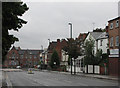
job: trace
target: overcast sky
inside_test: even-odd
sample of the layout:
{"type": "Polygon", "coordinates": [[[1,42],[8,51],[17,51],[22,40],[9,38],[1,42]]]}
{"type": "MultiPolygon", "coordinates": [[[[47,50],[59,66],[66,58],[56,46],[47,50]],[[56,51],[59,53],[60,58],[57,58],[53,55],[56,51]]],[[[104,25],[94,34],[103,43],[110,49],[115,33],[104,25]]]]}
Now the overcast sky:
{"type": "Polygon", "coordinates": [[[14,44],[16,47],[20,46],[21,48],[30,49],[41,49],[41,44],[45,48],[49,47],[48,46],[48,39],[50,39],[50,41],[56,41],[58,38],[61,39],[70,37],[70,29],[68,24],[70,21],[73,25],[73,36],[74,38],[78,37],[80,33],[88,32],[93,30],[93,27],[98,28],[105,28],[105,25],[107,25],[107,21],[118,16],[118,3],[116,2],[26,2],[27,6],[28,4],[29,10],[21,17],[27,21],[29,22],[23,26],[19,31],[19,32],[10,31],[10,34],[14,34],[15,36],[19,38],[19,42],[17,42],[14,44]],[[93,23],[95,23],[94,27],[93,24],[93,23]]]}

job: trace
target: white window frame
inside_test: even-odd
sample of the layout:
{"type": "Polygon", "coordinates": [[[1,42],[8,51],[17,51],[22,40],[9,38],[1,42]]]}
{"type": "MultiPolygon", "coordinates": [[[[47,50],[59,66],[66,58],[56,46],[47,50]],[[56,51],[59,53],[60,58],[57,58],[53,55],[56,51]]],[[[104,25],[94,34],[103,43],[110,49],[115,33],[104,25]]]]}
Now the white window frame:
{"type": "Polygon", "coordinates": [[[110,40],[110,47],[113,47],[113,37],[111,37],[110,40]]]}
{"type": "Polygon", "coordinates": [[[113,23],[110,23],[110,29],[113,29],[113,23]]]}
{"type": "Polygon", "coordinates": [[[116,36],[115,39],[115,46],[119,46],[119,36],[116,36]]]}

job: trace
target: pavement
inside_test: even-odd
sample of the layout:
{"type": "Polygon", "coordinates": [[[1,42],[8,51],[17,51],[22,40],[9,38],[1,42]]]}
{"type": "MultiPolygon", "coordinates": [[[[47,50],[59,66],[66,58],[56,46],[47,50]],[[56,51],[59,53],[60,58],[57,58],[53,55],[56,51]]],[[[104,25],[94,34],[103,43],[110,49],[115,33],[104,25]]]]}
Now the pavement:
{"type": "MultiPolygon", "coordinates": [[[[94,78],[103,79],[114,80],[118,81],[118,77],[105,75],[93,74],[80,73],[76,73],[76,75],[86,77],[90,77],[94,78]]],[[[71,75],[71,72],[64,72],[54,71],[50,71],[48,72],[60,73],[68,75],[71,75]]],[[[44,71],[49,71],[47,70],[41,70],[44,71]]],[[[74,74],[73,73],[73,75],[74,75],[74,74]]]]}

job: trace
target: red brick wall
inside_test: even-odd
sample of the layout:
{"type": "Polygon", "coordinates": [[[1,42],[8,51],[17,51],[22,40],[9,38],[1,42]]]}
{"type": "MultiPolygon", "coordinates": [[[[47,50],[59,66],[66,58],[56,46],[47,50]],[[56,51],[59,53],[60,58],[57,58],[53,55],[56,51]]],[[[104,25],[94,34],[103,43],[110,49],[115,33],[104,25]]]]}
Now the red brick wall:
{"type": "MultiPolygon", "coordinates": [[[[115,19],[114,19],[110,21],[109,22],[108,26],[109,40],[109,49],[119,49],[119,47],[117,46],[115,46],[116,38],[115,40],[116,36],[118,36],[119,34],[119,42],[120,44],[120,17],[115,19]],[[110,38],[113,37],[113,47],[110,47],[110,38]],[[116,20],[119,20],[119,27],[116,28],[116,20]],[[110,29],[110,24],[113,23],[113,29],[110,29]]],[[[120,66],[119,68],[120,64],[120,61],[118,59],[120,59],[120,57],[118,58],[117,57],[111,58],[109,56],[109,75],[116,76],[118,76],[118,73],[120,73],[119,70],[120,72],[120,66]]]]}
{"type": "Polygon", "coordinates": [[[118,76],[118,58],[109,58],[109,75],[114,76],[118,76]]]}

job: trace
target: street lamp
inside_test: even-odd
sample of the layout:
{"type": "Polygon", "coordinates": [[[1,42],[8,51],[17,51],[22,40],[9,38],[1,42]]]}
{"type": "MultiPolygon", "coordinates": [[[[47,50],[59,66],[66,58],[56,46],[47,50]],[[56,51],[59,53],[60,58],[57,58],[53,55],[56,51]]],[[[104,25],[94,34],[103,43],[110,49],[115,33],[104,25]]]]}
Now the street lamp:
{"type": "Polygon", "coordinates": [[[50,39],[48,39],[49,43],[50,45],[50,39]]]}
{"type": "Polygon", "coordinates": [[[70,27],[70,32],[71,30],[70,34],[70,38],[72,38],[72,23],[69,23],[70,27]]]}
{"type": "MultiPolygon", "coordinates": [[[[70,26],[70,37],[72,40],[72,23],[68,23],[70,26]]],[[[72,57],[71,59],[71,75],[72,73],[72,57]]]]}

